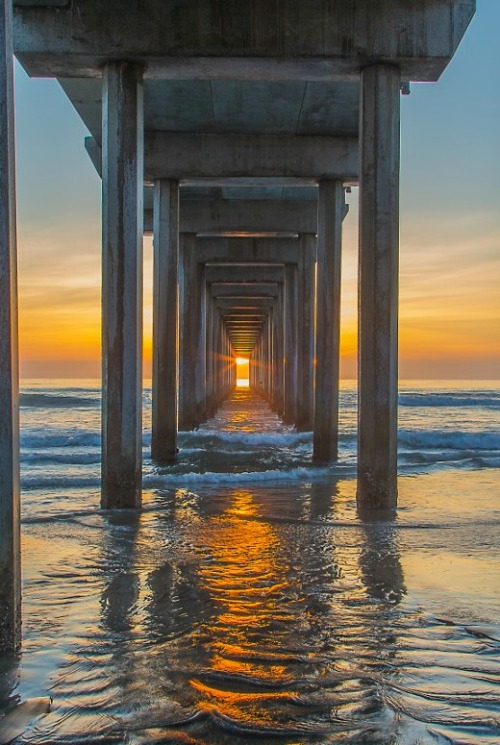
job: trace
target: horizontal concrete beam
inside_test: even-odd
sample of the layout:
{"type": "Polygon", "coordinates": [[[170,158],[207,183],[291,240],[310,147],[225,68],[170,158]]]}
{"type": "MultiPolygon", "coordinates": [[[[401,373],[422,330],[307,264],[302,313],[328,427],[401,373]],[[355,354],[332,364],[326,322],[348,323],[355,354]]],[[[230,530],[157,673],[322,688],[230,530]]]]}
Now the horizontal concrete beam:
{"type": "Polygon", "coordinates": [[[298,263],[301,249],[297,240],[293,241],[286,239],[247,239],[241,238],[223,239],[206,239],[202,238],[197,240],[195,257],[198,263],[215,263],[230,264],[234,262],[241,262],[259,264],[274,263],[272,264],[298,263]]]}
{"type": "Polygon", "coordinates": [[[355,77],[362,67],[375,61],[392,62],[400,67],[404,79],[436,80],[453,54],[474,12],[475,0],[435,0],[425,3],[420,0],[380,0],[376,2],[363,0],[288,0],[284,3],[208,3],[204,0],[148,0],[147,11],[141,2],[128,3],[125,12],[122,0],[86,0],[75,7],[73,2],[62,8],[21,7],[15,2],[14,44],[16,53],[30,75],[62,77],[99,77],[105,61],[123,59],[125,53],[135,61],[144,63],[147,76],[192,79],[299,79],[310,80],[355,77]]]}
{"type": "MultiPolygon", "coordinates": [[[[186,184],[214,184],[221,185],[231,183],[230,179],[245,179],[246,185],[259,185],[262,179],[274,178],[286,185],[291,180],[304,180],[308,183],[324,179],[338,179],[351,184],[358,180],[358,137],[344,137],[304,135],[183,134],[167,132],[145,132],[144,178],[148,183],[162,178],[178,180],[186,184]]],[[[85,146],[97,171],[102,174],[101,148],[91,136],[85,139],[85,146]]]]}
{"type": "Polygon", "coordinates": [[[262,298],[275,298],[279,296],[279,292],[278,283],[274,282],[247,283],[239,282],[230,281],[226,282],[215,282],[209,285],[208,289],[211,296],[218,298],[230,298],[239,300],[243,298],[261,299],[262,298]]]}
{"type": "Polygon", "coordinates": [[[205,269],[205,278],[207,283],[219,283],[223,282],[236,283],[241,283],[284,282],[284,266],[280,265],[262,265],[258,266],[250,265],[234,265],[222,266],[208,265],[205,269]]]}
{"type": "Polygon", "coordinates": [[[226,320],[237,321],[243,320],[248,321],[261,321],[268,317],[269,313],[268,311],[259,313],[256,313],[252,310],[247,313],[241,311],[237,312],[232,312],[233,308],[228,308],[225,312],[221,313],[226,320]]]}
{"type": "MultiPolygon", "coordinates": [[[[238,231],[248,233],[267,231],[317,234],[317,201],[303,202],[299,201],[269,200],[205,200],[183,199],[181,194],[180,211],[180,231],[186,233],[223,232],[238,231]]],[[[144,232],[153,232],[153,210],[144,210],[144,232]]]]}
{"type": "MultiPolygon", "coordinates": [[[[300,235],[317,235],[317,205],[316,201],[302,202],[294,200],[273,199],[237,200],[225,199],[215,200],[215,204],[226,205],[220,209],[220,217],[211,212],[211,201],[197,200],[196,205],[207,204],[198,211],[198,206],[193,210],[190,203],[196,201],[188,198],[184,208],[181,201],[180,214],[180,233],[195,233],[201,237],[242,238],[266,238],[262,233],[277,233],[276,238],[292,238],[300,235]],[[236,205],[233,212],[232,204],[236,205]],[[209,233],[219,234],[214,236],[209,233]]],[[[153,232],[153,209],[144,209],[144,232],[147,236],[153,232]]],[[[349,205],[345,204],[345,218],[349,212],[349,205]]]]}
{"type": "Polygon", "coordinates": [[[274,306],[274,299],[271,297],[240,297],[236,298],[232,297],[220,297],[216,299],[216,307],[222,310],[232,309],[236,312],[240,312],[246,310],[253,312],[262,310],[267,312],[274,306]]]}

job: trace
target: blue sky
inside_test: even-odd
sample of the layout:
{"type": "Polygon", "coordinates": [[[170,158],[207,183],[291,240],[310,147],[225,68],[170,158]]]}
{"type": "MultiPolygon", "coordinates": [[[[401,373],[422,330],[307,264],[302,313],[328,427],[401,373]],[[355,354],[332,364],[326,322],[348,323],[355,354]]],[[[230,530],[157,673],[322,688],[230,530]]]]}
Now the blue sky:
{"type": "MultiPolygon", "coordinates": [[[[403,377],[500,377],[499,325],[500,321],[500,43],[500,0],[477,0],[477,12],[454,58],[438,84],[413,84],[410,96],[402,98],[401,159],[401,366],[403,377]],[[436,359],[436,342],[442,345],[441,359],[436,359]]],[[[56,81],[31,80],[16,64],[16,102],[21,359],[24,375],[98,374],[97,360],[87,360],[99,331],[100,219],[100,182],[83,148],[86,131],[56,81]],[[42,337],[53,329],[53,342],[73,321],[55,301],[56,297],[79,308],[81,323],[90,325],[85,341],[67,347],[68,364],[61,365],[61,349],[52,362],[41,346],[42,337]]],[[[354,358],[356,299],[356,190],[352,190],[350,215],[345,224],[343,280],[344,376],[351,377],[355,370],[354,358]]],[[[151,250],[145,242],[146,338],[150,327],[150,300],[151,250]]]]}

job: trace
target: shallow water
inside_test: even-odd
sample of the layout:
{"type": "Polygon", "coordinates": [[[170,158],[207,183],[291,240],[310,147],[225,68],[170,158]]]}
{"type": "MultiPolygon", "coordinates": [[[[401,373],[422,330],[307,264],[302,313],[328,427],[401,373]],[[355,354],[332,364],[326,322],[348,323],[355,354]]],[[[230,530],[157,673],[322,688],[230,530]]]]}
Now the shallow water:
{"type": "MultiPolygon", "coordinates": [[[[278,422],[263,402],[241,392],[196,433],[183,434],[180,464],[168,470],[146,465],[144,508],[141,513],[103,513],[96,509],[97,491],[87,486],[66,486],[78,469],[96,468],[84,460],[98,446],[77,439],[93,433],[88,419],[67,425],[77,440],[68,445],[54,445],[61,406],[43,407],[53,413],[55,423],[44,440],[25,449],[25,501],[23,527],[24,597],[23,655],[0,674],[0,695],[5,709],[20,698],[51,694],[54,710],[34,724],[19,741],[29,743],[253,743],[416,743],[499,743],[500,737],[500,599],[498,529],[500,524],[499,469],[471,467],[469,457],[443,461],[430,473],[412,472],[401,477],[398,515],[363,521],[357,514],[349,452],[340,467],[316,470],[310,466],[310,436],[298,435],[278,422]],[[57,470],[62,486],[45,487],[43,468],[57,470]]],[[[468,434],[477,438],[495,432],[486,406],[474,417],[488,421],[468,434]]],[[[37,423],[32,420],[24,436],[35,438],[37,423]]],[[[454,415],[467,427],[463,405],[454,415]]],[[[424,418],[417,406],[410,417],[424,418]]],[[[415,422],[407,430],[419,433],[415,422]]],[[[91,403],[86,416],[95,416],[91,403]]]]}

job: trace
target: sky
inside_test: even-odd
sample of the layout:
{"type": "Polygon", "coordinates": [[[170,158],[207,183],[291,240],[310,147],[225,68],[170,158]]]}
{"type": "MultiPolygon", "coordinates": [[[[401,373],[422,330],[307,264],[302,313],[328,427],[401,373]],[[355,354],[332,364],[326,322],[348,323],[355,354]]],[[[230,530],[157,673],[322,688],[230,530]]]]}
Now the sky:
{"type": "MultiPolygon", "coordinates": [[[[401,379],[500,379],[500,112],[500,4],[499,0],[477,0],[477,12],[458,50],[438,83],[412,84],[410,95],[401,98],[401,183],[399,343],[400,375],[401,379]]],[[[16,63],[17,214],[18,228],[20,361],[22,378],[84,378],[100,376],[101,183],[82,145],[88,133],[55,80],[30,79],[16,63]]],[[[350,212],[344,223],[342,281],[342,346],[341,377],[356,377],[357,275],[357,188],[349,196],[350,212]]],[[[150,239],[144,239],[144,340],[145,376],[150,377],[152,252],[150,239]]]]}

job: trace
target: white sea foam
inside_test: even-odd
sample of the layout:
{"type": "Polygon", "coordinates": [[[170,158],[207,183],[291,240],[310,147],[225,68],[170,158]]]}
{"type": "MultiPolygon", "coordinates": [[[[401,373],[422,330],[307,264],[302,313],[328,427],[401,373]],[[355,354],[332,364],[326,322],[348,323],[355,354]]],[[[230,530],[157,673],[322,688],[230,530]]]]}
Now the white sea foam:
{"type": "Polygon", "coordinates": [[[78,395],[72,394],[22,392],[20,395],[20,406],[28,408],[77,408],[98,407],[100,404],[100,396],[92,395],[85,395],[84,392],[78,395]]]}
{"type": "Polygon", "coordinates": [[[99,447],[101,443],[101,438],[100,434],[94,431],[73,429],[55,430],[48,429],[44,430],[37,429],[29,431],[22,431],[20,439],[22,448],[50,448],[89,447],[99,447]]]}
{"type": "Polygon", "coordinates": [[[488,451],[500,450],[500,434],[491,432],[436,431],[412,431],[400,429],[398,435],[399,444],[405,447],[428,449],[443,449],[464,450],[468,451],[473,450],[490,450],[488,451]]]}
{"type": "Polygon", "coordinates": [[[159,488],[176,484],[209,483],[231,483],[285,481],[308,481],[335,474],[340,471],[345,475],[346,467],[343,468],[337,464],[331,467],[315,468],[300,467],[284,470],[275,469],[271,470],[237,472],[233,473],[225,472],[205,472],[171,473],[164,474],[156,473],[146,475],[143,479],[143,485],[159,488]]]}
{"type": "Polygon", "coordinates": [[[310,443],[312,440],[312,433],[280,432],[251,432],[239,431],[223,432],[215,430],[200,430],[190,433],[183,433],[184,437],[188,437],[195,438],[197,442],[202,442],[208,440],[216,442],[226,443],[231,445],[242,444],[250,446],[291,446],[302,443],[310,443]]]}
{"type": "Polygon", "coordinates": [[[494,391],[490,393],[483,391],[480,392],[472,391],[471,392],[449,393],[445,392],[433,393],[421,392],[400,394],[399,399],[399,405],[407,407],[476,407],[483,407],[487,408],[500,409],[500,394],[494,391]]]}

